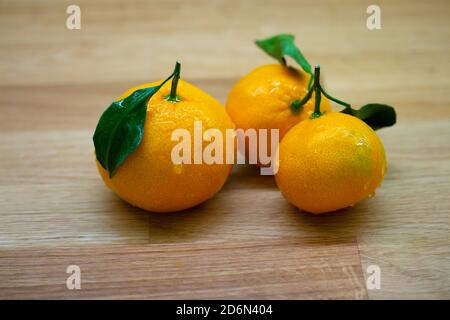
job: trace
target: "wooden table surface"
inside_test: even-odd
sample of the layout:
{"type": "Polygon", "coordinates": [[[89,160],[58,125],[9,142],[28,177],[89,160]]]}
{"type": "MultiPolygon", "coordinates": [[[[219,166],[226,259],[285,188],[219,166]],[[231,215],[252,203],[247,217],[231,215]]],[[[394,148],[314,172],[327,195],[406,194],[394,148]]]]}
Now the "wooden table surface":
{"type": "Polygon", "coordinates": [[[76,1],[81,8],[81,30],[67,30],[66,23],[68,1],[0,0],[0,298],[370,298],[450,298],[450,98],[450,1],[380,1],[382,30],[369,31],[366,26],[366,9],[373,1],[233,1],[76,1]],[[121,201],[104,186],[95,168],[91,138],[99,116],[113,98],[130,86],[163,78],[170,72],[176,59],[183,61],[183,78],[195,84],[224,103],[233,83],[254,68],[272,61],[254,46],[253,40],[283,32],[294,33],[301,48],[312,63],[320,62],[328,91],[357,105],[369,102],[382,102],[395,106],[398,113],[397,126],[378,131],[388,155],[388,173],[375,197],[336,214],[314,216],[300,212],[283,199],[272,177],[262,176],[252,166],[237,166],[223,189],[211,200],[193,209],[173,214],[155,214],[136,209],[121,201]],[[81,290],[67,290],[67,265],[78,265],[81,270],[81,290]],[[366,289],[367,267],[378,265],[381,272],[381,289],[366,289]]]}

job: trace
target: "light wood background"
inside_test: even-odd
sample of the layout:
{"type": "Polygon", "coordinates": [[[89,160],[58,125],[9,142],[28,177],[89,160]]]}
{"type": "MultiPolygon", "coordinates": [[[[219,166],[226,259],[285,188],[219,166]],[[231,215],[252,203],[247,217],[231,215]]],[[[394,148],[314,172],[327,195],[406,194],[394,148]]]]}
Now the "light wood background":
{"type": "Polygon", "coordinates": [[[370,31],[366,28],[366,8],[372,1],[285,0],[281,1],[76,1],[82,11],[82,30],[66,30],[66,7],[74,1],[0,0],[0,298],[395,298],[450,299],[450,95],[450,1],[378,1],[382,15],[382,30],[370,31]],[[318,217],[299,212],[282,198],[272,178],[259,176],[255,167],[237,166],[223,190],[211,200],[191,210],[173,214],[154,214],[135,209],[120,200],[103,185],[94,166],[92,136],[98,117],[111,100],[130,86],[162,78],[170,72],[176,59],[183,61],[183,78],[197,85],[223,102],[232,84],[255,67],[272,61],[253,45],[253,40],[282,32],[294,33],[301,48],[312,63],[320,62],[329,92],[358,105],[368,102],[382,102],[395,106],[398,112],[397,126],[379,131],[387,151],[389,168],[386,178],[376,197],[339,213],[318,217]],[[70,291],[65,288],[66,267],[71,264],[79,265],[82,272],[82,290],[70,291]],[[367,267],[375,264],[381,268],[381,290],[366,290],[367,267]]]}

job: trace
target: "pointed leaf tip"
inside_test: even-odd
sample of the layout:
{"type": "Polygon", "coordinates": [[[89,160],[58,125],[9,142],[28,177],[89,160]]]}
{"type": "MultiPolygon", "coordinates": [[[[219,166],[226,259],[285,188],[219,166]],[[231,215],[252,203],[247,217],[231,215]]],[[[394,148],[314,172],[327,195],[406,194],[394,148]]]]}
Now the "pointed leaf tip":
{"type": "Polygon", "coordinates": [[[93,138],[95,149],[97,159],[103,168],[108,171],[110,178],[115,174],[118,168],[131,153],[136,150],[141,142],[143,134],[147,110],[147,102],[158,90],[161,86],[156,86],[138,90],[134,92],[126,98],[113,102],[105,111],[100,118],[95,131],[93,138]]]}
{"type": "Polygon", "coordinates": [[[371,103],[363,106],[359,109],[353,109],[348,107],[341,111],[343,113],[349,114],[354,116],[365,122],[367,124],[373,129],[376,130],[386,127],[393,126],[396,122],[396,113],[394,108],[388,105],[375,103],[371,103]]]}
{"type": "Polygon", "coordinates": [[[286,65],[285,55],[294,59],[302,68],[306,72],[312,76],[312,67],[304,56],[294,42],[295,36],[291,34],[280,34],[275,36],[268,38],[255,41],[256,45],[268,54],[284,65],[286,65]]]}

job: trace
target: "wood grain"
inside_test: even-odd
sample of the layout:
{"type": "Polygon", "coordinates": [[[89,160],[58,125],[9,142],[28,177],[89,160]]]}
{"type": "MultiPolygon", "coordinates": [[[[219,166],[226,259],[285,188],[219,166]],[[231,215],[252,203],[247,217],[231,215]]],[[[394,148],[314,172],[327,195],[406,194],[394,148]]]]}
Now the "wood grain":
{"type": "Polygon", "coordinates": [[[27,250],[16,252],[12,250],[0,250],[0,272],[3,276],[0,293],[0,298],[27,298],[39,296],[43,298],[66,298],[161,299],[173,298],[182,299],[230,299],[244,297],[252,299],[284,299],[288,298],[307,299],[322,298],[361,299],[367,296],[357,249],[356,242],[326,242],[320,243],[284,239],[280,240],[195,244],[133,245],[27,250]],[[67,266],[77,264],[81,268],[82,290],[67,290],[65,281],[68,275],[64,272],[67,266]],[[18,269],[9,268],[11,264],[17,265],[18,269]],[[224,256],[228,257],[226,264],[223,260],[224,256]]]}
{"type": "Polygon", "coordinates": [[[365,24],[368,1],[264,1],[150,1],[77,1],[82,10],[82,30],[69,31],[65,27],[67,1],[1,0],[0,5],[0,298],[371,298],[450,298],[450,126],[450,42],[449,1],[378,1],[382,11],[382,30],[368,31],[365,24]],[[97,174],[93,159],[92,133],[99,116],[112,99],[132,85],[165,77],[179,57],[183,62],[183,78],[195,84],[224,103],[229,90],[235,81],[258,65],[271,62],[251,44],[254,39],[279,32],[295,32],[304,52],[313,63],[320,61],[328,91],[357,105],[369,102],[382,102],[395,105],[399,120],[395,127],[378,131],[388,154],[388,174],[376,197],[336,214],[315,217],[298,211],[282,198],[272,177],[262,177],[252,166],[236,166],[224,188],[211,200],[193,209],[173,214],[148,213],[132,207],[118,199],[105,187],[97,174]],[[83,268],[83,289],[78,292],[65,290],[65,267],[75,261],[83,268]],[[364,290],[366,268],[374,263],[381,267],[381,290],[364,290]]]}

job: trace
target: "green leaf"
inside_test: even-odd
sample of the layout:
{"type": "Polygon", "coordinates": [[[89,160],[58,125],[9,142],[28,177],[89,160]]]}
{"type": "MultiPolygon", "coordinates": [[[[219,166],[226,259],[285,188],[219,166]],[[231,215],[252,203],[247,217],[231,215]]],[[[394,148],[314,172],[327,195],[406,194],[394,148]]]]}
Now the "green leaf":
{"type": "Polygon", "coordinates": [[[280,34],[266,39],[256,40],[256,45],[266,52],[268,54],[276,59],[285,66],[286,62],[284,56],[288,56],[294,59],[302,68],[306,72],[311,75],[313,75],[311,66],[294,42],[295,37],[290,34],[280,34]]]}
{"type": "Polygon", "coordinates": [[[128,155],[135,151],[141,142],[143,134],[147,110],[147,102],[160,88],[162,85],[137,90],[127,97],[112,103],[101,116],[96,128],[93,138],[95,149],[97,159],[104,169],[108,171],[110,178],[114,175],[117,169],[124,161],[128,155]]]}
{"type": "Polygon", "coordinates": [[[357,110],[347,107],[343,110],[341,112],[352,115],[360,119],[373,128],[371,129],[377,130],[384,127],[388,127],[394,125],[396,122],[396,113],[394,108],[390,106],[382,104],[372,103],[363,106],[357,110]]]}

